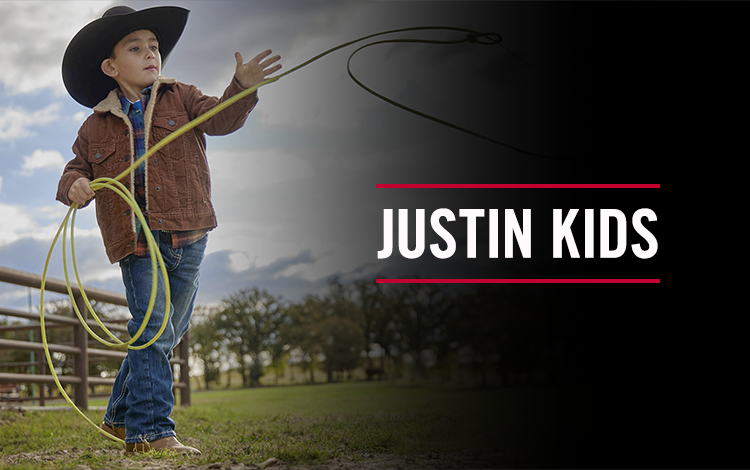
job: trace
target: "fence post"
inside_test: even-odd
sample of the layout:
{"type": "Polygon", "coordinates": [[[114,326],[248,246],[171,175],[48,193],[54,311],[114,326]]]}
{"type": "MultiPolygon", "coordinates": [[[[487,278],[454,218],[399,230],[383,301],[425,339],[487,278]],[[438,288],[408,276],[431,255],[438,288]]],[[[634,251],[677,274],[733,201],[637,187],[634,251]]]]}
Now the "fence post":
{"type": "MultiPolygon", "coordinates": [[[[73,345],[81,349],[81,353],[75,356],[74,369],[74,374],[82,380],[75,388],[75,403],[78,408],[82,410],[88,410],[88,375],[89,371],[88,350],[88,339],[87,332],[79,322],[73,328],[73,345]]],[[[79,310],[85,320],[88,309],[82,296],[76,294],[75,300],[79,310]]]]}
{"type": "Polygon", "coordinates": [[[180,365],[180,381],[186,384],[186,386],[180,390],[180,402],[181,406],[191,406],[191,400],[190,379],[189,370],[189,353],[190,337],[188,332],[183,337],[179,345],[179,357],[186,362],[180,365]]]}
{"type": "MultiPolygon", "coordinates": [[[[45,406],[45,394],[46,384],[40,382],[39,387],[39,406],[41,407],[45,406]]],[[[39,372],[42,376],[46,373],[45,366],[46,364],[42,358],[40,357],[38,364],[39,364],[39,372]]]]}

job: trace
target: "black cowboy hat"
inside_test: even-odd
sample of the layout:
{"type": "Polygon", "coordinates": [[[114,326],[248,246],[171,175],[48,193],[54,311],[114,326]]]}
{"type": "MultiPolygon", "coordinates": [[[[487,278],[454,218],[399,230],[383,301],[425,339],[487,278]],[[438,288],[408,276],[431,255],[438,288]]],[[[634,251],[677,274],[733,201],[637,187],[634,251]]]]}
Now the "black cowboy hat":
{"type": "Polygon", "coordinates": [[[182,34],[187,21],[189,10],[179,7],[164,6],[145,9],[137,11],[127,6],[116,6],[107,10],[102,17],[91,22],[78,32],[70,42],[64,54],[62,65],[62,75],[64,84],[71,97],[84,106],[92,108],[107,96],[110,91],[118,86],[115,80],[101,72],[101,62],[109,57],[114,46],[125,36],[134,31],[143,29],[152,31],[157,37],[163,65],[182,34]]]}

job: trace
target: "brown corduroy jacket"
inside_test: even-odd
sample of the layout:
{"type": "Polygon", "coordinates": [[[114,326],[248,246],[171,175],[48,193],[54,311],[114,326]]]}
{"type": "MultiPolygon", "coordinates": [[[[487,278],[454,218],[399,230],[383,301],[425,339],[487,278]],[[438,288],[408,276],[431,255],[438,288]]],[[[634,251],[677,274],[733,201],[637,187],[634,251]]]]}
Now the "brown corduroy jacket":
{"type": "MultiPolygon", "coordinates": [[[[149,226],[154,230],[177,231],[216,228],[216,217],[211,201],[211,185],[206,153],[205,135],[226,135],[242,127],[249,113],[257,102],[257,94],[254,92],[168,144],[146,160],[146,195],[149,226]]],[[[82,125],[72,149],[75,156],[66,166],[58,186],[57,200],[69,206],[68,192],[74,181],[83,176],[92,180],[101,177],[114,178],[134,163],[134,144],[132,124],[124,113],[116,89],[93,109],[93,113],[82,125]]],[[[154,83],[144,117],[146,150],[181,126],[243,90],[234,78],[221,98],[203,95],[196,87],[178,82],[174,79],[159,77],[154,83]]],[[[136,240],[135,215],[125,200],[107,188],[95,192],[97,218],[108,258],[113,264],[134,252],[136,240]]],[[[134,182],[133,172],[121,181],[132,193],[134,182]]]]}

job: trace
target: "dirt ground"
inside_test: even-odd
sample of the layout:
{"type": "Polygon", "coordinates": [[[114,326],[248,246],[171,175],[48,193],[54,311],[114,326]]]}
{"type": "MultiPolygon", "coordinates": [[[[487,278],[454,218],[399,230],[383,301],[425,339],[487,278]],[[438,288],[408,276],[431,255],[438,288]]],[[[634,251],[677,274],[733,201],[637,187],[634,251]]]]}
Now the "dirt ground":
{"type": "MultiPolygon", "coordinates": [[[[176,469],[181,470],[238,470],[251,469],[280,470],[380,470],[472,468],[532,468],[537,466],[527,461],[512,459],[502,455],[485,454],[480,456],[456,453],[440,453],[410,456],[378,455],[363,455],[362,460],[356,461],[343,458],[338,458],[325,463],[310,466],[302,465],[288,465],[282,461],[268,461],[250,465],[233,461],[229,461],[198,465],[186,464],[182,461],[160,458],[156,459],[140,456],[136,458],[126,457],[121,450],[97,450],[93,454],[103,464],[92,467],[81,465],[74,466],[74,470],[109,470],[113,468],[152,470],[176,469]],[[508,462],[499,465],[493,462],[508,462]]],[[[62,451],[49,453],[39,452],[0,456],[0,467],[40,463],[57,463],[62,467],[69,468],[70,463],[85,451],[81,450],[62,451]]]]}
{"type": "MultiPolygon", "coordinates": [[[[35,452],[0,455],[0,469],[22,466],[25,468],[43,465],[48,468],[70,468],[75,461],[98,461],[95,465],[76,465],[73,470],[99,470],[126,469],[161,470],[171,469],[186,470],[241,470],[245,469],[272,470],[396,470],[419,469],[475,469],[498,468],[531,468],[550,467],[540,462],[531,453],[515,450],[509,447],[498,447],[480,452],[438,452],[419,455],[398,455],[365,453],[338,457],[329,461],[314,465],[290,465],[281,460],[275,459],[249,464],[232,461],[218,462],[200,465],[187,463],[184,457],[170,458],[162,456],[153,458],[146,455],[126,456],[122,450],[114,449],[101,449],[93,451],[75,448],[51,452],[35,452]]],[[[182,440],[185,444],[199,447],[202,442],[188,438],[182,440]]],[[[4,424],[3,420],[13,419],[13,414],[0,417],[0,425],[4,424]]],[[[4,410],[16,411],[23,415],[21,408],[4,407],[4,410]]],[[[4,448],[0,442],[0,453],[4,448]]]]}

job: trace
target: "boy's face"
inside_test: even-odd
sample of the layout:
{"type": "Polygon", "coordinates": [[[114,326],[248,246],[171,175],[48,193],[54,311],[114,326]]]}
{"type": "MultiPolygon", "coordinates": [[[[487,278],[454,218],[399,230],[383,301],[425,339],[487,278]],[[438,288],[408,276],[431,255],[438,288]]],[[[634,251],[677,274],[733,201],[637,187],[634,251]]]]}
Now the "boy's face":
{"type": "Polygon", "coordinates": [[[113,56],[105,60],[102,65],[102,70],[117,81],[121,88],[127,88],[134,87],[140,90],[153,84],[161,70],[161,58],[158,47],[158,42],[154,33],[148,30],[138,30],[129,34],[117,43],[113,50],[113,56]]]}

